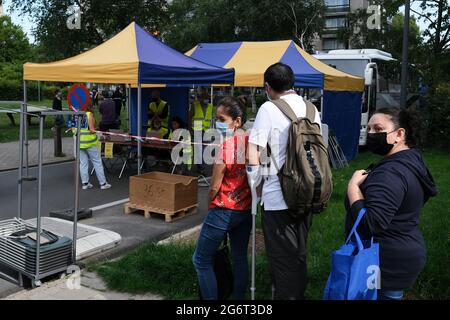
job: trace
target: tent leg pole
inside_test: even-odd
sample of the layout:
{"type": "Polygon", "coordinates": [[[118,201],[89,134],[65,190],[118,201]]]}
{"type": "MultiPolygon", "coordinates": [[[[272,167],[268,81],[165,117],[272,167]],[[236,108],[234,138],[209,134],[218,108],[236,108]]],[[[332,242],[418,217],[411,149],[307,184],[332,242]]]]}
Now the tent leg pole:
{"type": "Polygon", "coordinates": [[[81,123],[83,115],[77,114],[77,130],[76,137],[75,164],[76,168],[75,169],[75,191],[74,208],[73,231],[72,255],[72,263],[75,264],[76,262],[76,254],[77,232],[78,209],[79,205],[79,185],[80,177],[79,179],[80,173],[80,139],[81,123]]]}
{"type": "Polygon", "coordinates": [[[211,90],[210,96],[211,94],[211,104],[213,104],[213,94],[214,94],[213,90],[213,86],[212,85],[210,90],[211,90]]]}
{"type": "Polygon", "coordinates": [[[42,175],[43,153],[43,139],[44,121],[44,117],[41,115],[39,115],[39,130],[38,163],[38,190],[37,217],[36,226],[37,230],[36,243],[36,268],[35,272],[36,272],[35,280],[39,279],[40,269],[40,246],[41,224],[41,220],[42,198],[42,175]]]}
{"type": "Polygon", "coordinates": [[[21,111],[19,115],[20,117],[19,122],[20,120],[20,133],[19,131],[20,139],[19,161],[18,176],[18,207],[17,218],[21,220],[22,214],[23,190],[23,157],[24,145],[23,147],[24,141],[24,109],[25,107],[23,102],[21,105],[21,111]]]}
{"type": "Polygon", "coordinates": [[[24,137],[25,153],[24,158],[25,156],[24,162],[25,160],[25,175],[28,179],[29,175],[29,169],[28,164],[29,166],[28,155],[28,144],[29,146],[28,137],[28,124],[27,103],[27,87],[26,80],[23,81],[24,95],[24,110],[22,110],[26,113],[24,115],[25,119],[24,124],[24,137]]]}
{"type": "Polygon", "coordinates": [[[321,120],[323,120],[324,110],[324,91],[325,90],[321,89],[321,120]]]}
{"type": "MultiPolygon", "coordinates": [[[[213,100],[213,97],[214,93],[213,86],[211,86],[211,104],[214,108],[213,100]]],[[[210,128],[213,128],[213,120],[214,122],[213,118],[215,117],[211,117],[210,126],[210,128]]]]}
{"type": "Polygon", "coordinates": [[[128,126],[128,130],[130,133],[131,125],[130,109],[131,107],[131,87],[128,83],[127,88],[127,110],[128,126]]]}
{"type": "Polygon", "coordinates": [[[137,118],[137,134],[139,138],[138,139],[137,145],[138,159],[138,175],[142,174],[141,173],[141,159],[142,155],[141,151],[141,138],[140,140],[142,128],[141,115],[142,104],[141,99],[142,99],[141,92],[141,85],[139,82],[138,87],[138,91],[137,96],[138,102],[137,107],[138,111],[137,118]]]}

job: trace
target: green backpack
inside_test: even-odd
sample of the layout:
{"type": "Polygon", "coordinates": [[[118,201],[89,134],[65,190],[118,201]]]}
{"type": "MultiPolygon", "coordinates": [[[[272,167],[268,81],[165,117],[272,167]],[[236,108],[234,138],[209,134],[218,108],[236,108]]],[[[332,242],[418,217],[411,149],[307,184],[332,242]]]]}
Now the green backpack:
{"type": "MultiPolygon", "coordinates": [[[[332,176],[327,149],[320,131],[320,125],[314,122],[316,109],[314,105],[310,102],[305,100],[307,110],[306,117],[302,117],[298,118],[287,102],[279,98],[278,100],[272,101],[291,121],[287,146],[286,160],[283,166],[278,171],[278,175],[284,199],[288,207],[294,216],[304,216],[312,213],[317,214],[325,210],[332,193],[333,187],[332,176]]],[[[273,163],[276,164],[272,156],[273,163]]]]}

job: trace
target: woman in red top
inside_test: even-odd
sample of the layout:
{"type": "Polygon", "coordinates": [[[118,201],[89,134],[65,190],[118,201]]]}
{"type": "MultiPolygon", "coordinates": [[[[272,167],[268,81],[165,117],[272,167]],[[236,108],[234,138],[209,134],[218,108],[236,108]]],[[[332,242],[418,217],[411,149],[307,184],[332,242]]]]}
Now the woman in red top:
{"type": "Polygon", "coordinates": [[[235,97],[226,97],[219,102],[216,114],[216,127],[225,137],[224,141],[215,161],[209,195],[209,209],[208,214],[204,221],[193,257],[193,262],[197,272],[201,292],[203,299],[218,300],[217,282],[214,270],[214,257],[217,250],[228,233],[230,237],[234,280],[234,290],[233,295],[235,299],[244,299],[248,281],[248,268],[247,251],[251,228],[251,192],[247,181],[245,156],[248,140],[248,136],[242,128],[246,120],[245,108],[235,97]]]}

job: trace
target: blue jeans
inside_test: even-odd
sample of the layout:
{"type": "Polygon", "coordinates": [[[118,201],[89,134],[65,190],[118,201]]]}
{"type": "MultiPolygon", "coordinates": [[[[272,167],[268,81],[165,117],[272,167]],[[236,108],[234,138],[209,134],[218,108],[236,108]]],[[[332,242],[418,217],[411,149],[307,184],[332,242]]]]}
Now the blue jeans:
{"type": "Polygon", "coordinates": [[[400,290],[386,290],[380,289],[382,290],[378,290],[378,300],[402,300],[404,295],[404,291],[400,290]]]}
{"type": "Polygon", "coordinates": [[[249,273],[248,259],[247,255],[249,239],[252,226],[252,220],[250,211],[236,211],[217,207],[209,210],[204,222],[198,239],[196,248],[192,260],[198,276],[199,284],[203,299],[208,300],[218,300],[217,282],[214,270],[214,259],[215,253],[224,239],[227,231],[230,237],[234,281],[234,288],[233,297],[236,299],[244,299],[247,288],[249,273]]]}
{"type": "Polygon", "coordinates": [[[97,146],[86,149],[80,149],[80,174],[82,183],[84,184],[89,182],[89,158],[93,164],[100,185],[106,184],[106,180],[104,170],[101,159],[99,155],[97,146]]]}

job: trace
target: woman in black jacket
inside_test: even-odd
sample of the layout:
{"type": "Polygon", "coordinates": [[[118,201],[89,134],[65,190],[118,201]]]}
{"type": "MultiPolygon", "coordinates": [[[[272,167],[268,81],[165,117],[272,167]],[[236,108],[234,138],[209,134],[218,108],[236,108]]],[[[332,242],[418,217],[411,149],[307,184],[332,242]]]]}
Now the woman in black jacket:
{"type": "Polygon", "coordinates": [[[379,291],[379,299],[401,300],[404,294],[404,290],[412,286],[425,265],[426,259],[426,250],[424,240],[418,225],[420,210],[429,198],[436,195],[437,191],[433,178],[425,164],[419,150],[415,148],[420,140],[420,120],[409,110],[394,108],[384,108],[376,111],[370,119],[368,126],[367,146],[369,150],[384,157],[379,163],[367,170],[357,170],[349,182],[345,204],[347,210],[346,223],[346,234],[348,235],[361,209],[366,207],[366,213],[357,230],[363,238],[367,239],[372,237],[380,243],[380,257],[381,287],[379,291]]]}

